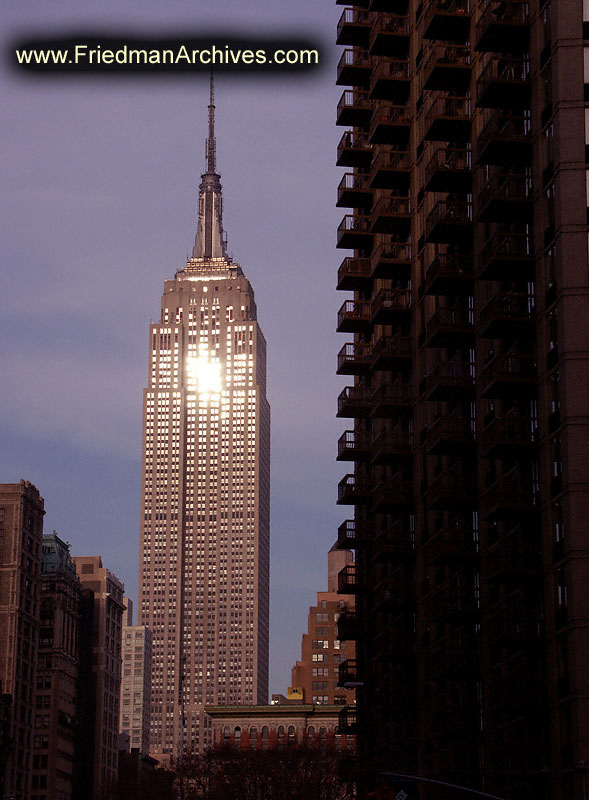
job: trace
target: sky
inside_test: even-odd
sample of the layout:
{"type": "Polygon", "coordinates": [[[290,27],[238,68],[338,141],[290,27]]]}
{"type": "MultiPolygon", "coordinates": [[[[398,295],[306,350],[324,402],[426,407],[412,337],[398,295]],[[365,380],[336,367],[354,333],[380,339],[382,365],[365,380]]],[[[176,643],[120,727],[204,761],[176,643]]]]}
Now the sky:
{"type": "Polygon", "coordinates": [[[135,600],[137,592],[142,391],[147,382],[148,322],[158,318],[163,282],[183,266],[195,236],[198,183],[204,168],[204,143],[207,132],[208,76],[204,73],[170,76],[51,77],[18,73],[8,62],[14,37],[66,36],[73,31],[106,31],[118,36],[232,31],[249,37],[310,35],[323,44],[321,69],[285,76],[226,74],[216,77],[217,160],[224,191],[224,224],[231,252],[254,286],[260,324],[268,344],[268,396],[272,410],[270,692],[286,692],[315,593],[327,589],[327,553],[347,512],[336,506],[337,483],[346,470],[335,462],[336,440],[346,425],[335,417],[337,396],[345,381],[335,375],[336,355],[344,340],[335,333],[336,313],[344,298],[335,291],[337,268],[344,255],[335,249],[336,228],[342,214],[334,205],[341,172],[334,164],[340,132],[335,125],[335,109],[342,90],[335,86],[335,29],[342,9],[333,2],[265,0],[204,2],[139,0],[0,0],[3,27],[0,66],[3,118],[0,134],[0,181],[3,215],[0,333],[3,342],[0,390],[0,482],[32,481],[45,499],[45,527],[70,542],[73,555],[100,555],[135,600]]]}

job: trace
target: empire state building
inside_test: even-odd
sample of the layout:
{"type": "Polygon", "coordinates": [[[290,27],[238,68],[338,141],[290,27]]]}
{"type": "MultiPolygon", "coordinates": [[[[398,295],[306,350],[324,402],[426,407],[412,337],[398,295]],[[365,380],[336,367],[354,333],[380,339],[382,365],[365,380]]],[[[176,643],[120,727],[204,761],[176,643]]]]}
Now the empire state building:
{"type": "Polygon", "coordinates": [[[199,214],[192,257],[164,285],[160,321],[150,326],[148,386],[144,391],[140,563],[140,622],[153,632],[153,655],[150,753],[175,756],[185,747],[201,751],[210,741],[209,719],[202,710],[206,704],[254,704],[267,702],[268,657],[270,409],[266,396],[266,343],[256,319],[254,292],[241,267],[228,256],[222,221],[222,189],[216,163],[214,87],[211,79],[206,165],[199,189],[199,214]]]}

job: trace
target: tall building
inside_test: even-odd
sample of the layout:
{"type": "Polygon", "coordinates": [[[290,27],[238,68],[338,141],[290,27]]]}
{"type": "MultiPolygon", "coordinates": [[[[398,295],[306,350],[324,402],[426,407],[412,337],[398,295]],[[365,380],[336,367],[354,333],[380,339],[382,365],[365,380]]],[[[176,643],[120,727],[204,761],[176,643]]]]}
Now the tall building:
{"type": "Polygon", "coordinates": [[[142,754],[149,755],[150,706],[151,699],[152,635],[146,626],[132,626],[132,602],[125,598],[127,609],[124,615],[122,634],[122,672],[119,732],[129,735],[129,743],[131,750],[136,749],[142,754]]]}
{"type": "Polygon", "coordinates": [[[266,344],[257,321],[253,290],[242,269],[228,256],[222,222],[222,191],[216,167],[213,84],[211,80],[206,168],[200,185],[198,225],[191,259],[164,286],[160,321],[150,326],[148,387],[144,391],[140,565],[140,622],[153,632],[152,708],[150,754],[176,757],[183,748],[201,749],[211,742],[211,721],[203,712],[204,704],[257,704],[266,702],[268,675],[269,484],[269,405],[266,399],[266,344]]]}
{"type": "Polygon", "coordinates": [[[118,744],[121,677],[121,645],[124,584],[104,566],[99,556],[75,556],[73,560],[83,589],[80,624],[80,650],[81,658],[77,709],[80,728],[86,733],[77,764],[80,781],[75,788],[74,796],[98,800],[113,800],[116,786],[118,762],[118,744]]]}
{"type": "MultiPolygon", "coordinates": [[[[337,247],[353,251],[339,267],[338,288],[354,293],[339,310],[338,329],[354,336],[339,352],[338,373],[352,378],[339,397],[338,416],[351,420],[342,444],[355,466],[339,483],[339,503],[355,508],[347,524],[357,563],[344,582],[356,586],[359,751],[368,789],[378,786],[381,770],[394,770],[471,787],[512,800],[583,800],[589,760],[589,569],[587,452],[589,448],[589,304],[587,230],[587,71],[583,39],[589,17],[581,1],[357,0],[342,11],[336,39],[344,47],[336,80],[344,89],[336,119],[345,129],[336,158],[348,171],[339,184],[338,205],[349,210],[338,228],[337,247]]],[[[432,797],[426,784],[416,784],[419,797],[432,797]]]]}
{"type": "Polygon", "coordinates": [[[17,800],[30,800],[32,787],[34,695],[37,675],[41,570],[41,544],[43,532],[44,501],[36,487],[26,480],[16,484],[0,484],[0,721],[3,746],[0,750],[0,796],[17,800]]]}
{"type": "Polygon", "coordinates": [[[328,553],[328,591],[317,593],[316,604],[309,609],[307,632],[302,637],[301,658],[292,669],[291,683],[294,691],[301,690],[303,702],[315,704],[343,705],[355,702],[354,690],[343,687],[347,680],[340,681],[340,665],[347,661],[348,668],[355,664],[355,648],[354,641],[347,641],[347,634],[345,628],[346,612],[354,609],[354,593],[344,596],[338,593],[338,575],[349,565],[353,565],[353,553],[348,550],[338,550],[335,545],[328,553]]]}
{"type": "Polygon", "coordinates": [[[42,547],[40,611],[40,633],[38,655],[38,665],[35,696],[32,777],[32,800],[72,800],[79,754],[77,749],[85,738],[85,731],[81,730],[78,718],[78,683],[80,659],[79,636],[80,603],[82,590],[69,550],[69,546],[55,532],[43,536],[42,547]]]}

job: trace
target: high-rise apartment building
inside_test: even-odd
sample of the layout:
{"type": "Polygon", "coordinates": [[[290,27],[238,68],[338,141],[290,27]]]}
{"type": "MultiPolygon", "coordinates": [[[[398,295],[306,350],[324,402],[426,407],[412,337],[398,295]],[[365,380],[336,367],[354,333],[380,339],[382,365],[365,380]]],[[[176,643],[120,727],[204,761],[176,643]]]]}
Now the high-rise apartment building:
{"type": "Polygon", "coordinates": [[[42,543],[40,614],[40,632],[38,654],[38,664],[35,696],[31,800],[72,800],[76,783],[76,770],[79,759],[78,747],[82,747],[87,732],[80,726],[78,716],[78,682],[80,662],[79,627],[82,588],[70,555],[69,546],[54,532],[43,536],[42,543]]]}
{"type": "Polygon", "coordinates": [[[266,344],[257,322],[253,289],[239,266],[228,256],[222,222],[222,191],[216,164],[212,79],[206,169],[200,185],[198,225],[192,256],[164,286],[160,321],[150,326],[148,386],[144,392],[139,621],[153,632],[153,656],[150,754],[176,756],[185,746],[199,750],[211,742],[211,723],[202,710],[205,704],[265,704],[268,678],[269,469],[269,405],[266,399],[266,344]]]}
{"type": "Polygon", "coordinates": [[[122,667],[120,721],[119,728],[120,732],[129,736],[129,745],[131,750],[136,749],[142,754],[149,755],[149,746],[151,691],[152,640],[151,632],[146,626],[132,626],[132,602],[125,597],[126,611],[124,615],[122,633],[122,667]]]}
{"type": "Polygon", "coordinates": [[[73,560],[83,589],[81,605],[80,630],[80,651],[81,659],[77,708],[80,728],[86,736],[80,746],[77,766],[80,781],[75,790],[75,796],[98,800],[112,800],[116,786],[118,763],[118,745],[121,674],[121,645],[124,585],[114,574],[104,567],[100,556],[75,556],[73,560]]]}
{"type": "MultiPolygon", "coordinates": [[[[354,336],[339,352],[338,372],[352,378],[339,397],[338,416],[352,420],[342,442],[355,468],[339,483],[339,503],[354,507],[347,541],[356,548],[356,563],[345,579],[356,588],[359,750],[368,788],[378,785],[381,770],[400,771],[470,787],[512,800],[582,800],[589,760],[589,542],[586,532],[589,497],[586,457],[589,446],[589,305],[587,223],[588,73],[584,39],[589,19],[581,1],[357,0],[344,9],[336,33],[343,50],[336,80],[346,88],[337,107],[337,122],[346,128],[338,148],[338,164],[348,168],[338,189],[338,206],[350,209],[338,229],[337,246],[354,252],[340,264],[337,287],[353,293],[339,311],[338,329],[354,336]]],[[[434,797],[427,784],[417,784],[420,797],[434,797]]]]}
{"type": "Polygon", "coordinates": [[[302,635],[301,657],[292,669],[291,681],[293,690],[302,690],[302,701],[308,704],[339,705],[355,703],[354,690],[344,686],[347,680],[340,681],[339,666],[347,661],[348,666],[355,664],[355,645],[353,640],[347,642],[347,634],[345,629],[346,613],[354,610],[354,595],[343,596],[338,593],[338,575],[349,565],[353,565],[353,553],[349,550],[340,550],[335,546],[328,552],[328,581],[327,592],[317,592],[316,604],[309,609],[307,632],[302,635]]]}
{"type": "Polygon", "coordinates": [[[17,800],[30,800],[32,787],[34,699],[37,672],[41,570],[41,545],[43,530],[44,502],[37,489],[30,482],[22,480],[16,484],[0,484],[0,723],[2,730],[3,745],[0,755],[0,796],[17,800]]]}

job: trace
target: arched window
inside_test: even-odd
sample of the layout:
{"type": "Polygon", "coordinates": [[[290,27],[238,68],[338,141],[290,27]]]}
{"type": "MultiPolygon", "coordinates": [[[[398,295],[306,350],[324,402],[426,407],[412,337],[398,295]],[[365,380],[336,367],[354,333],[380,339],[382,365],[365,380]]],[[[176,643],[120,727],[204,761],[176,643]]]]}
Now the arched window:
{"type": "Polygon", "coordinates": [[[335,733],[335,743],[336,749],[340,750],[342,747],[342,735],[339,726],[336,726],[334,733],[335,733]]]}
{"type": "Polygon", "coordinates": [[[235,727],[234,736],[234,740],[235,748],[239,750],[241,743],[241,729],[239,726],[235,727]]]}
{"type": "Polygon", "coordinates": [[[309,747],[313,748],[315,745],[316,732],[314,726],[309,726],[307,729],[307,735],[308,743],[309,747]]]}
{"type": "Polygon", "coordinates": [[[285,744],[285,730],[284,726],[279,726],[277,731],[278,747],[279,749],[283,749],[285,744]]]}
{"type": "Polygon", "coordinates": [[[249,734],[249,744],[250,750],[255,750],[257,746],[257,727],[250,727],[249,734]]]}
{"type": "Polygon", "coordinates": [[[223,734],[223,744],[224,746],[228,746],[230,745],[231,733],[230,729],[227,725],[224,729],[223,734]]]}
{"type": "Polygon", "coordinates": [[[295,730],[294,726],[289,726],[288,731],[288,745],[290,746],[294,746],[296,742],[295,731],[295,730]]]}
{"type": "Polygon", "coordinates": [[[319,732],[319,746],[321,750],[325,749],[327,744],[327,729],[324,727],[320,727],[319,732]]]}
{"type": "Polygon", "coordinates": [[[269,742],[269,729],[266,725],[262,729],[262,750],[268,750],[269,742]]]}

